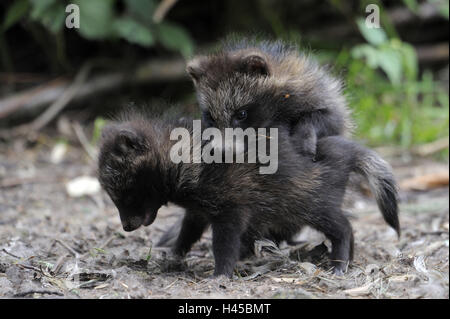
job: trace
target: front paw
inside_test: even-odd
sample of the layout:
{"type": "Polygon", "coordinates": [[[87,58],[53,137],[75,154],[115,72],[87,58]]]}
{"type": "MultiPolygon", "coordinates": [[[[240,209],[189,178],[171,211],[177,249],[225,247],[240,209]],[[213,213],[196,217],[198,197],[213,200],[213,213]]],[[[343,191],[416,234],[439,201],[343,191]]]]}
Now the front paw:
{"type": "Polygon", "coordinates": [[[314,162],[318,161],[317,160],[316,156],[316,152],[312,150],[304,150],[300,152],[301,155],[311,159],[314,162]]]}
{"type": "Polygon", "coordinates": [[[171,250],[171,252],[174,258],[178,258],[179,259],[184,258],[187,253],[184,249],[177,247],[173,247],[171,250]]]}
{"type": "Polygon", "coordinates": [[[316,159],[316,149],[315,145],[305,144],[301,144],[303,145],[300,145],[296,148],[298,153],[299,153],[303,156],[309,157],[315,161],[316,159]]]}

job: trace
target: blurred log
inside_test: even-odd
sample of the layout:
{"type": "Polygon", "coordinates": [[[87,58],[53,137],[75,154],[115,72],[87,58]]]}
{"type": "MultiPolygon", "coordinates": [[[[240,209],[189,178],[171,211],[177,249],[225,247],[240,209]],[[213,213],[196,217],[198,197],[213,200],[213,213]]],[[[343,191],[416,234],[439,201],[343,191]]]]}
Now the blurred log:
{"type": "MultiPolygon", "coordinates": [[[[163,60],[157,60],[153,59],[142,64],[133,70],[129,71],[115,72],[96,76],[88,80],[78,88],[76,96],[73,97],[73,101],[81,100],[94,94],[98,94],[113,90],[125,85],[170,81],[177,81],[187,77],[185,71],[185,63],[183,59],[163,60]]],[[[19,114],[23,112],[28,114],[38,110],[56,101],[70,87],[69,80],[60,78],[34,88],[0,100],[0,120],[19,114]]]]}
{"type": "Polygon", "coordinates": [[[0,100],[0,119],[5,118],[10,114],[13,113],[19,109],[33,108],[37,106],[45,105],[56,99],[62,92],[68,84],[68,80],[59,78],[24,92],[21,92],[9,97],[0,100]]]}
{"type": "Polygon", "coordinates": [[[449,171],[447,170],[445,171],[432,173],[424,175],[418,176],[404,180],[400,184],[400,188],[404,190],[413,190],[422,191],[429,190],[442,187],[445,187],[449,185],[449,171]]]}
{"type": "Polygon", "coordinates": [[[448,148],[449,146],[449,138],[447,135],[447,137],[434,141],[430,143],[417,146],[413,148],[412,152],[416,155],[423,156],[423,157],[431,155],[448,148]]]}
{"type": "Polygon", "coordinates": [[[448,61],[449,57],[449,42],[444,42],[446,43],[441,43],[418,46],[417,45],[416,50],[418,58],[421,63],[437,62],[444,61],[448,61]]]}
{"type": "Polygon", "coordinates": [[[50,105],[50,107],[31,123],[31,128],[34,130],[39,130],[46,125],[65,108],[78,93],[81,86],[85,83],[90,71],[92,67],[92,63],[89,62],[84,65],[77,74],[73,82],[55,102],[50,105]]]}
{"type": "Polygon", "coordinates": [[[398,148],[400,147],[383,146],[375,148],[376,151],[384,156],[390,157],[401,156],[406,154],[410,154],[422,157],[427,157],[449,148],[449,138],[448,136],[426,144],[415,146],[410,149],[398,148]]]}
{"type": "Polygon", "coordinates": [[[444,17],[440,13],[438,8],[436,4],[426,2],[419,5],[417,9],[416,13],[412,12],[411,10],[406,7],[399,7],[388,10],[388,14],[390,18],[397,26],[410,23],[419,20],[423,21],[427,21],[437,19],[441,19],[444,17]]]}

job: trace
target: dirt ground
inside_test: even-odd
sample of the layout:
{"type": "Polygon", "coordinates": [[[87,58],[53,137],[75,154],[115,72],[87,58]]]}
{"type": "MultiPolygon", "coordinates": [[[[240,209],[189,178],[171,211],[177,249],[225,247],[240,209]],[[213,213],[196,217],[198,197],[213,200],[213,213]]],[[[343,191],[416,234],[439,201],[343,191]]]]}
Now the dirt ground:
{"type": "MultiPolygon", "coordinates": [[[[167,248],[151,247],[182,213],[182,209],[172,206],[161,209],[154,225],[127,234],[122,230],[116,209],[104,192],[82,197],[70,197],[66,191],[65,184],[75,177],[84,175],[95,176],[95,162],[89,161],[82,148],[69,147],[61,162],[57,164],[51,162],[54,140],[48,139],[31,147],[25,147],[21,141],[0,145],[0,297],[53,298],[449,298],[449,202],[448,187],[419,192],[401,190],[401,214],[402,236],[398,241],[395,234],[383,221],[372,198],[360,191],[361,187],[352,187],[346,202],[355,232],[355,260],[343,278],[331,274],[326,255],[329,244],[322,235],[309,229],[303,230],[297,238],[298,245],[275,247],[268,241],[258,242],[255,248],[257,257],[238,263],[235,277],[231,280],[224,278],[211,279],[214,265],[211,249],[211,236],[208,232],[183,261],[174,259],[167,248]]],[[[432,170],[448,170],[448,164],[416,159],[407,161],[397,159],[392,162],[399,181],[432,170]]]]}

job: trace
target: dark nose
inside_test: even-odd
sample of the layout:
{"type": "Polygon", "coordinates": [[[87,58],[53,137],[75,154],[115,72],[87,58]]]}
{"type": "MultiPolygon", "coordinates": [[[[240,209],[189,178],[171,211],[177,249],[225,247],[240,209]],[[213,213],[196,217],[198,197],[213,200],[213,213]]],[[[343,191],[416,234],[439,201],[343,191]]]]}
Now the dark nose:
{"type": "Polygon", "coordinates": [[[122,224],[124,231],[129,232],[130,232],[138,228],[139,227],[135,227],[130,224],[122,224]]]}
{"type": "Polygon", "coordinates": [[[122,213],[121,215],[121,220],[123,229],[128,232],[132,231],[138,228],[142,225],[143,219],[142,217],[132,216],[134,217],[128,217],[128,216],[124,218],[122,213]]]}

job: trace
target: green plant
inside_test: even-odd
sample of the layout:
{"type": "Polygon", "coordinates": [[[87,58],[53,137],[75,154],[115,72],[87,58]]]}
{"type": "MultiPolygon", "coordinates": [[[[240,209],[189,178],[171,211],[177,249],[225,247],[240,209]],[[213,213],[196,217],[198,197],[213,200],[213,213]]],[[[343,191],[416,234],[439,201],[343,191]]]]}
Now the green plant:
{"type": "Polygon", "coordinates": [[[417,57],[414,48],[410,45],[396,38],[389,39],[383,29],[379,28],[367,28],[363,19],[358,19],[357,24],[361,33],[368,43],[355,46],[351,51],[353,57],[357,59],[364,58],[368,66],[374,69],[379,68],[383,70],[387,75],[392,84],[397,86],[404,81],[412,81],[416,79],[418,67],[417,57]]]}
{"type": "Polygon", "coordinates": [[[350,50],[346,49],[342,50],[335,60],[335,65],[345,71],[346,90],[357,126],[356,136],[366,140],[372,145],[391,144],[398,144],[405,148],[415,145],[432,141],[449,135],[449,109],[448,94],[433,78],[431,72],[425,71],[420,77],[418,73],[418,61],[413,48],[408,44],[396,38],[388,39],[385,33],[380,29],[366,29],[363,23],[360,19],[358,23],[362,33],[369,43],[357,45],[350,50]]]}
{"type": "MultiPolygon", "coordinates": [[[[170,50],[179,52],[185,56],[192,55],[194,44],[188,32],[181,26],[173,22],[163,21],[157,24],[153,20],[153,14],[156,8],[156,0],[73,0],[69,3],[77,4],[80,12],[80,28],[75,30],[84,38],[90,40],[112,40],[120,38],[132,43],[145,47],[150,47],[158,43],[170,50]],[[123,12],[118,12],[117,3],[123,4],[124,8],[123,12]]],[[[30,19],[44,25],[51,33],[57,34],[63,31],[66,15],[65,8],[69,1],[53,0],[15,0],[8,9],[0,31],[5,32],[12,26],[22,19],[30,19]]]]}
{"type": "Polygon", "coordinates": [[[94,122],[94,126],[92,136],[91,143],[92,145],[96,145],[98,142],[100,138],[102,129],[103,129],[106,124],[106,120],[101,117],[97,117],[94,122]]]}

